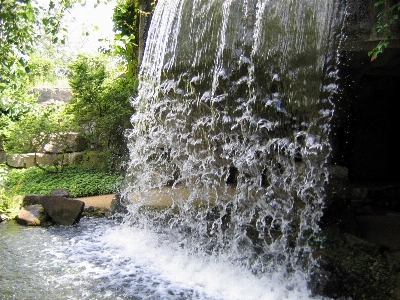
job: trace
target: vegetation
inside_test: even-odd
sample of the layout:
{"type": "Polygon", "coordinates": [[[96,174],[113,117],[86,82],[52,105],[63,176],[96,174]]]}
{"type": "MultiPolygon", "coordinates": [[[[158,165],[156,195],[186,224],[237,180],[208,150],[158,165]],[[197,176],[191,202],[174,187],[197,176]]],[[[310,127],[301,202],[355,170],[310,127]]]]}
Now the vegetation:
{"type": "Polygon", "coordinates": [[[49,195],[55,188],[63,188],[69,191],[71,197],[81,197],[106,194],[117,192],[116,191],[121,176],[115,173],[99,171],[94,169],[88,169],[77,166],[66,167],[62,173],[48,173],[36,167],[25,169],[14,169],[9,172],[4,182],[5,186],[13,187],[17,187],[18,191],[18,194],[38,194],[49,195]]]}
{"type": "Polygon", "coordinates": [[[37,167],[25,169],[13,169],[8,172],[5,166],[0,166],[0,211],[7,212],[14,216],[19,208],[21,198],[16,195],[33,194],[38,194],[49,195],[55,188],[63,188],[67,190],[72,198],[108,194],[116,192],[119,185],[123,177],[118,173],[107,172],[75,166],[65,167],[64,171],[59,173],[49,173],[37,167]]]}
{"type": "Polygon", "coordinates": [[[61,20],[67,8],[71,8],[75,1],[71,0],[50,1],[47,7],[39,5],[36,1],[28,0],[2,0],[0,4],[0,23],[1,27],[0,36],[1,41],[0,46],[0,91],[11,87],[15,88],[22,83],[20,79],[24,77],[25,73],[30,71],[27,64],[29,55],[33,52],[43,34],[51,35],[52,42],[65,41],[63,36],[60,36],[61,31],[61,20]]]}
{"type": "Polygon", "coordinates": [[[387,48],[389,44],[389,40],[393,35],[392,29],[394,24],[398,21],[400,13],[400,1],[394,4],[389,6],[386,0],[380,0],[375,3],[375,8],[382,8],[378,16],[378,20],[376,24],[375,24],[373,28],[377,33],[384,38],[367,54],[371,57],[371,61],[375,60],[379,54],[383,52],[387,48]]]}
{"type": "Polygon", "coordinates": [[[69,83],[73,91],[73,96],[68,105],[68,112],[73,115],[73,122],[80,126],[80,134],[86,139],[89,149],[105,151],[109,152],[111,156],[111,160],[119,161],[127,152],[124,136],[125,130],[130,127],[130,117],[133,112],[130,102],[130,98],[135,92],[137,84],[135,78],[128,78],[120,72],[118,72],[118,68],[109,69],[109,62],[107,57],[103,55],[85,55],[81,54],[75,61],[70,64],[69,83]]]}
{"type": "Polygon", "coordinates": [[[79,133],[87,143],[88,152],[96,152],[98,161],[89,163],[84,161],[81,166],[65,167],[62,159],[55,162],[54,166],[39,165],[25,170],[11,170],[8,174],[6,166],[0,167],[0,211],[10,211],[19,207],[18,195],[29,193],[49,194],[54,188],[65,188],[75,197],[103,194],[113,192],[119,177],[114,173],[121,165],[127,153],[124,137],[125,130],[130,127],[130,117],[133,112],[129,99],[134,96],[137,88],[139,19],[140,14],[148,14],[138,9],[148,0],[118,0],[114,13],[114,21],[115,39],[108,50],[103,50],[103,54],[95,55],[69,53],[65,44],[64,13],[75,4],[83,2],[79,0],[50,1],[47,7],[32,0],[3,0],[0,4],[0,58],[0,150],[15,153],[37,152],[50,142],[60,145],[61,158],[68,147],[67,133],[74,131],[79,133]],[[39,85],[56,85],[60,76],[64,77],[68,74],[68,82],[73,91],[73,98],[69,104],[53,102],[38,105],[36,95],[29,93],[30,88],[39,85]],[[82,165],[99,168],[97,170],[85,168],[82,165]]]}

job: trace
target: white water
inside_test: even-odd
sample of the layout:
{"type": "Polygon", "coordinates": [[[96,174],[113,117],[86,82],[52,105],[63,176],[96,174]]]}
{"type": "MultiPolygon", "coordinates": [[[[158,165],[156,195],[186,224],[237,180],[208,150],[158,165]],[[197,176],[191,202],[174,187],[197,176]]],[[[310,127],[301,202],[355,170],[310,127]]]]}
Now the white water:
{"type": "Polygon", "coordinates": [[[324,207],[326,183],[329,175],[326,166],[330,150],[329,139],[329,123],[334,107],[330,100],[336,89],[335,42],[340,26],[340,15],[337,2],[329,0],[237,0],[159,0],[149,32],[140,75],[139,96],[133,101],[136,111],[132,118],[134,128],[129,135],[130,161],[128,171],[129,183],[124,194],[130,213],[126,220],[129,224],[153,231],[163,243],[189,257],[191,261],[201,261],[201,268],[208,269],[210,264],[224,264],[228,270],[245,269],[239,274],[251,274],[252,282],[260,284],[259,289],[270,292],[272,299],[283,297],[307,298],[310,294],[306,287],[319,264],[312,257],[312,244],[318,244],[319,221],[324,207]],[[172,204],[160,212],[148,209],[150,197],[156,192],[169,194],[172,204]],[[129,205],[131,194],[135,195],[136,204],[129,205]],[[293,291],[300,291],[298,296],[289,295],[293,291]]]}

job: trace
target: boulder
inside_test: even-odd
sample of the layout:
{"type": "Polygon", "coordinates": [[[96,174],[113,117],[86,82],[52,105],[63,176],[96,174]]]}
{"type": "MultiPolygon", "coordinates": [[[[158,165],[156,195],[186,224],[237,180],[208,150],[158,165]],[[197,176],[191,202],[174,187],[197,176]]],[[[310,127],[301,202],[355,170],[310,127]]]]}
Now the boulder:
{"type": "Polygon", "coordinates": [[[50,195],[52,196],[56,196],[68,198],[70,196],[68,191],[64,189],[60,188],[56,188],[58,189],[53,190],[50,195]]]}
{"type": "Polygon", "coordinates": [[[36,226],[40,225],[48,219],[48,216],[43,206],[39,204],[35,204],[37,205],[31,205],[24,207],[22,207],[18,213],[17,220],[18,223],[23,225],[32,226],[36,226]]]}
{"type": "Polygon", "coordinates": [[[62,225],[72,225],[78,223],[82,215],[84,209],[85,203],[79,200],[69,199],[63,197],[55,196],[43,196],[40,198],[40,202],[43,206],[48,214],[52,219],[56,223],[62,225]]]}
{"type": "Polygon", "coordinates": [[[15,168],[24,168],[25,166],[24,158],[23,155],[19,154],[7,154],[6,157],[6,162],[8,166],[15,168]]]}

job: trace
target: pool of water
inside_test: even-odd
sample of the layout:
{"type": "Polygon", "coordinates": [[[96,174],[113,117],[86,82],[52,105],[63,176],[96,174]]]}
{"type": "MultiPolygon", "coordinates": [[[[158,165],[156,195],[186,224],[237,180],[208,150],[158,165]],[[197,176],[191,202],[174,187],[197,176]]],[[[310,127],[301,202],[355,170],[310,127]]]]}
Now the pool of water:
{"type": "Polygon", "coordinates": [[[66,299],[237,299],[309,299],[307,289],[300,287],[289,289],[278,283],[280,278],[257,277],[245,270],[232,266],[227,263],[207,261],[200,257],[188,256],[177,248],[162,242],[156,234],[140,228],[119,224],[113,220],[101,219],[82,219],[80,223],[74,226],[34,227],[23,227],[11,221],[0,223],[0,299],[39,299],[43,300],[66,299]]]}

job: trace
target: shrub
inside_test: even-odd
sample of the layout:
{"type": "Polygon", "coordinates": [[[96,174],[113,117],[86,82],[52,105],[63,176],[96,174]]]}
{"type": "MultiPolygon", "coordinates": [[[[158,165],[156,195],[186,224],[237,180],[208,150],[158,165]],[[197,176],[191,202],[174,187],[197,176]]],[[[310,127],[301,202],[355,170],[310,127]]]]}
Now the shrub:
{"type": "Polygon", "coordinates": [[[96,56],[88,55],[79,55],[76,61],[70,64],[69,83],[73,91],[73,96],[68,105],[69,112],[73,114],[75,123],[81,126],[81,134],[86,140],[91,150],[100,150],[110,153],[110,157],[112,161],[111,165],[116,165],[115,160],[119,160],[127,153],[124,135],[125,130],[131,126],[130,122],[130,118],[133,112],[130,102],[130,98],[136,91],[137,84],[135,79],[129,79],[115,72],[116,68],[108,70],[109,65],[106,57],[101,55],[96,56]]]}
{"type": "Polygon", "coordinates": [[[74,127],[72,120],[72,116],[66,113],[64,103],[54,102],[50,102],[46,104],[38,104],[32,105],[30,110],[21,116],[17,122],[10,122],[8,125],[8,137],[4,144],[7,151],[18,153],[36,152],[38,148],[42,147],[51,141],[55,142],[62,146],[62,153],[71,145],[68,145],[66,132],[73,131],[74,127]]]}
{"type": "Polygon", "coordinates": [[[77,166],[64,167],[63,172],[57,173],[49,173],[37,167],[25,169],[14,169],[9,172],[4,182],[5,186],[12,190],[14,189],[15,193],[20,195],[29,194],[38,194],[49,195],[55,188],[64,188],[70,193],[71,197],[82,197],[108,194],[116,192],[122,179],[120,175],[113,173],[84,168],[77,166]]]}

